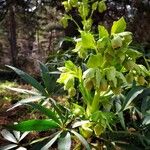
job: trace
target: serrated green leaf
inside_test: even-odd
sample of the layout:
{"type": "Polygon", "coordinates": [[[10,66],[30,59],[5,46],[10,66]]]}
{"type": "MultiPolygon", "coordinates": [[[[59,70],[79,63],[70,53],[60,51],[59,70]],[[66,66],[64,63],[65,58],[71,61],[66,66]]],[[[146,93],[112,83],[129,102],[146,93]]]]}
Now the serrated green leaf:
{"type": "Polygon", "coordinates": [[[125,76],[120,72],[116,71],[116,77],[122,80],[123,82],[123,83],[127,84],[127,82],[125,76]]]}
{"type": "Polygon", "coordinates": [[[71,75],[67,78],[66,79],[64,82],[65,86],[64,84],[64,89],[67,90],[68,90],[73,87],[74,87],[74,77],[71,75]]]}
{"type": "Polygon", "coordinates": [[[20,131],[47,131],[47,130],[59,128],[59,126],[55,121],[48,119],[44,119],[46,120],[30,120],[21,122],[15,125],[9,125],[8,128],[13,130],[20,131]]]}
{"type": "Polygon", "coordinates": [[[94,2],[92,5],[92,11],[95,11],[97,9],[98,3],[99,2],[94,2]]]}
{"type": "Polygon", "coordinates": [[[121,17],[118,21],[114,21],[113,25],[111,29],[111,34],[117,33],[124,32],[124,31],[126,28],[126,23],[123,17],[121,17]]]}
{"type": "Polygon", "coordinates": [[[98,28],[99,34],[99,38],[109,37],[109,34],[107,30],[104,26],[99,25],[98,28]]]}
{"type": "Polygon", "coordinates": [[[101,126],[102,124],[105,128],[107,126],[105,125],[109,125],[108,124],[113,122],[114,116],[114,114],[110,112],[107,112],[98,111],[94,112],[91,116],[91,120],[95,122],[101,123],[101,126]]]}
{"type": "Polygon", "coordinates": [[[68,2],[70,1],[65,1],[61,3],[65,6],[64,7],[66,12],[70,11],[71,9],[72,8],[70,3],[68,2]]]}
{"type": "Polygon", "coordinates": [[[150,76],[150,70],[147,70],[145,66],[143,65],[138,65],[140,72],[143,76],[150,76]]]}
{"type": "Polygon", "coordinates": [[[60,21],[60,22],[65,29],[68,25],[68,19],[66,17],[62,17],[60,21]]]}
{"type": "Polygon", "coordinates": [[[103,53],[109,45],[110,44],[109,41],[110,43],[109,38],[102,38],[98,40],[97,43],[97,47],[99,51],[100,49],[100,53],[103,54],[103,53]]]}
{"type": "Polygon", "coordinates": [[[78,0],[70,0],[71,5],[74,7],[76,7],[78,3],[78,0]]]}
{"type": "Polygon", "coordinates": [[[69,132],[66,132],[68,133],[64,136],[66,137],[63,137],[59,138],[58,143],[58,150],[70,150],[71,148],[71,136],[69,132]]]}
{"type": "Polygon", "coordinates": [[[76,72],[77,70],[77,66],[71,61],[69,60],[65,62],[65,66],[68,70],[76,72]]]}
{"type": "Polygon", "coordinates": [[[83,20],[85,20],[89,13],[89,10],[87,2],[81,2],[79,8],[78,6],[78,10],[80,14],[80,16],[81,16],[83,20]]]}
{"type": "Polygon", "coordinates": [[[72,106],[73,104],[72,109],[73,114],[78,115],[83,115],[85,112],[84,108],[81,106],[74,103],[73,102],[72,106]]]}
{"type": "Polygon", "coordinates": [[[60,83],[64,83],[66,79],[71,75],[67,73],[61,73],[60,77],[57,79],[57,82],[60,83]]]}
{"type": "Polygon", "coordinates": [[[82,45],[83,48],[88,49],[95,49],[96,48],[96,44],[93,34],[89,33],[90,32],[81,31],[82,45]]]}
{"type": "Polygon", "coordinates": [[[111,68],[107,68],[106,71],[106,76],[108,80],[113,82],[113,83],[116,88],[117,83],[116,74],[116,68],[114,67],[109,67],[111,68]]]}
{"type": "Polygon", "coordinates": [[[142,53],[141,53],[136,50],[129,48],[128,50],[127,48],[126,54],[132,58],[135,59],[142,56],[142,53]]]}
{"type": "Polygon", "coordinates": [[[94,126],[94,131],[96,136],[100,136],[104,131],[104,127],[99,124],[96,124],[95,128],[94,126]]]}
{"type": "Polygon", "coordinates": [[[91,55],[87,63],[88,68],[91,68],[102,67],[102,66],[104,62],[104,60],[101,54],[99,53],[96,55],[91,55]]]}
{"type": "Polygon", "coordinates": [[[42,95],[46,96],[47,94],[47,93],[42,85],[35,79],[26,73],[21,70],[11,66],[9,66],[8,65],[6,66],[13,70],[25,81],[30,84],[35,88],[41,93],[42,93],[42,95]]]}
{"type": "Polygon", "coordinates": [[[93,21],[90,17],[89,19],[85,20],[82,21],[83,27],[84,25],[83,29],[86,31],[90,31],[93,21]]]}
{"type": "Polygon", "coordinates": [[[104,13],[102,12],[106,11],[107,7],[104,0],[101,0],[98,5],[98,9],[100,13],[104,13]]]}

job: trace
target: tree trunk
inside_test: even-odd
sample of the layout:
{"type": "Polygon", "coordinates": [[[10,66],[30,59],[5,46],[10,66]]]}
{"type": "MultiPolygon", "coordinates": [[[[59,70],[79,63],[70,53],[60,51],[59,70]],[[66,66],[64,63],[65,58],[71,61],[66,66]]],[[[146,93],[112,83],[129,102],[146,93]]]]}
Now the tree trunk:
{"type": "Polygon", "coordinates": [[[10,32],[9,37],[10,47],[12,62],[13,66],[17,66],[17,56],[18,52],[16,44],[16,24],[15,15],[14,8],[12,5],[9,10],[9,22],[10,20],[9,28],[10,32]]]}

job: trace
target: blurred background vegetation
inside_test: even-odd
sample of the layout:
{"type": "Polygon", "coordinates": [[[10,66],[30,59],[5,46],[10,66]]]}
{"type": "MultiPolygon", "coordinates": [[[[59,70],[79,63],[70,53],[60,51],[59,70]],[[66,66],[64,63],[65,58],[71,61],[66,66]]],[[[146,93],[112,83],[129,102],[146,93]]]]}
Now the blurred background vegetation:
{"type": "MultiPolygon", "coordinates": [[[[65,53],[71,45],[72,46],[70,42],[63,42],[64,36],[69,36],[73,37],[79,35],[75,25],[73,22],[69,22],[69,26],[64,30],[59,21],[64,13],[64,9],[61,4],[62,0],[1,0],[0,3],[0,70],[1,79],[7,76],[3,72],[6,64],[15,66],[20,68],[34,75],[37,75],[39,71],[38,67],[37,60],[44,62],[50,61],[52,59],[57,62],[56,55],[58,51],[65,53]]],[[[138,50],[143,51],[145,58],[149,57],[150,41],[150,25],[149,27],[150,19],[150,0],[106,0],[107,10],[102,13],[95,12],[93,17],[94,21],[94,25],[103,24],[109,28],[114,20],[118,20],[123,15],[126,19],[129,31],[133,32],[134,36],[134,41],[133,46],[136,46],[138,50]]],[[[74,18],[78,22],[80,22],[80,18],[74,10],[70,10],[74,18]]],[[[91,0],[91,3],[95,2],[95,0],[91,0]]],[[[145,62],[142,60],[138,60],[140,61],[145,62]]]]}

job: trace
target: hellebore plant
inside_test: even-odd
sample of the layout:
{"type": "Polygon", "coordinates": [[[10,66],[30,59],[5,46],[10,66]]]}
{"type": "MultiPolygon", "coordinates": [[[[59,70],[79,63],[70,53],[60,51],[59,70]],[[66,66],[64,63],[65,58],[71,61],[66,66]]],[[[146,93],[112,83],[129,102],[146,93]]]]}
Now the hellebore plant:
{"type": "MultiPolygon", "coordinates": [[[[66,12],[61,21],[65,28],[68,26],[68,20],[73,21],[77,26],[80,35],[74,39],[75,47],[72,51],[78,55],[76,56],[80,59],[81,65],[75,64],[71,60],[67,60],[64,67],[57,68],[60,72],[60,78],[53,80],[52,75],[44,64],[40,63],[42,80],[43,80],[43,85],[33,78],[19,69],[9,66],[12,69],[24,79],[28,83],[38,90],[33,92],[27,90],[11,88],[12,90],[32,95],[32,97],[18,102],[9,110],[21,105],[27,105],[42,112],[46,117],[46,119],[36,120],[38,119],[24,121],[15,125],[7,126],[11,129],[21,131],[50,131],[54,134],[43,139],[40,141],[46,141],[44,145],[40,146],[41,150],[45,150],[52,146],[52,145],[58,139],[58,149],[63,150],[67,150],[71,149],[71,135],[76,136],[87,149],[92,149],[84,138],[89,139],[92,137],[98,137],[106,131],[106,127],[112,130],[118,115],[119,119],[122,115],[122,111],[126,110],[133,99],[144,90],[140,87],[139,87],[131,93],[136,92],[136,94],[131,95],[130,92],[128,98],[122,106],[117,107],[115,112],[113,107],[112,97],[115,95],[119,96],[126,89],[132,87],[133,83],[139,86],[147,86],[148,84],[146,77],[150,76],[150,72],[142,65],[136,63],[136,59],[142,55],[142,54],[129,46],[132,41],[132,33],[124,30],[126,29],[126,23],[123,17],[117,21],[113,22],[110,33],[104,26],[100,25],[95,28],[97,32],[95,35],[93,31],[93,22],[92,18],[93,12],[98,10],[101,13],[106,10],[105,0],[97,1],[91,4],[88,0],[69,0],[63,2],[66,12]],[[66,106],[63,106],[50,97],[55,93],[56,82],[60,84],[63,84],[64,90],[68,91],[68,100],[66,106]],[[72,8],[77,12],[82,20],[82,27],[74,20],[73,16],[69,14],[72,8]],[[51,107],[49,109],[46,103],[50,103],[51,107]]],[[[30,144],[36,143],[35,141],[30,144]]]]}
{"type": "Polygon", "coordinates": [[[110,128],[109,123],[112,123],[114,118],[114,114],[110,111],[112,106],[110,99],[113,94],[118,95],[125,89],[123,88],[131,87],[132,83],[136,80],[139,85],[144,85],[148,84],[145,77],[150,75],[150,72],[142,65],[136,64],[136,59],[142,55],[141,53],[135,50],[130,47],[130,43],[132,42],[132,32],[125,31],[126,27],[126,23],[123,17],[117,21],[113,22],[110,33],[103,25],[98,25],[97,30],[99,34],[94,34],[92,30],[92,15],[94,11],[98,9],[99,13],[105,11],[105,1],[96,2],[90,5],[88,0],[77,1],[75,0],[68,1],[63,2],[67,14],[63,17],[61,21],[66,28],[68,24],[68,20],[74,21],[78,28],[80,35],[75,40],[76,45],[72,51],[78,54],[78,57],[82,59],[83,64],[84,68],[75,64],[70,60],[66,61],[64,67],[57,68],[62,72],[57,82],[63,84],[64,84],[64,90],[67,90],[70,97],[75,97],[77,90],[75,89],[79,89],[79,91],[82,95],[83,105],[78,108],[82,114],[86,118],[91,120],[91,124],[88,123],[87,127],[92,136],[92,131],[94,130],[96,135],[98,136],[105,131],[106,127],[110,128]],[[78,10],[79,15],[82,19],[82,24],[83,28],[81,28],[69,13],[72,8],[78,10]]]}

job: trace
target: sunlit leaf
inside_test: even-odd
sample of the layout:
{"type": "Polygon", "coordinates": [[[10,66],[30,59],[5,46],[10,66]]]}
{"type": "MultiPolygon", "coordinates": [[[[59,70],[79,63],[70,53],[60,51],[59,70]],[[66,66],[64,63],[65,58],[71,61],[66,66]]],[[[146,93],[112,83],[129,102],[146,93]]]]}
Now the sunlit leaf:
{"type": "Polygon", "coordinates": [[[99,25],[98,28],[99,34],[99,38],[102,38],[110,36],[109,35],[108,31],[107,30],[104,26],[99,25]]]}
{"type": "Polygon", "coordinates": [[[147,125],[150,124],[150,116],[145,116],[142,123],[143,125],[147,125]]]}
{"type": "Polygon", "coordinates": [[[41,150],[48,150],[52,145],[59,137],[61,133],[62,132],[58,132],[46,145],[41,148],[41,150]]]}
{"type": "Polygon", "coordinates": [[[29,103],[38,101],[46,97],[42,96],[38,95],[40,96],[35,96],[24,99],[19,101],[6,111],[9,111],[19,106],[29,103]]]}
{"type": "Polygon", "coordinates": [[[9,125],[8,128],[19,131],[44,131],[52,129],[59,128],[59,126],[55,121],[48,119],[44,119],[46,120],[32,120],[24,121],[15,125],[9,125]]]}
{"type": "Polygon", "coordinates": [[[2,147],[0,147],[0,150],[7,150],[17,147],[19,145],[14,144],[10,144],[2,147]]]}
{"type": "Polygon", "coordinates": [[[72,127],[73,128],[75,128],[83,125],[89,123],[89,120],[81,120],[83,121],[78,121],[73,124],[72,127]]]}
{"type": "Polygon", "coordinates": [[[16,67],[8,66],[7,64],[7,67],[11,68],[13,70],[25,81],[30,84],[40,92],[44,95],[48,95],[47,94],[43,86],[35,79],[28,74],[19,69],[15,68],[16,67]]]}
{"type": "Polygon", "coordinates": [[[82,45],[83,48],[88,49],[95,49],[96,48],[95,44],[96,44],[93,34],[89,33],[90,32],[81,31],[82,45]]]}
{"type": "Polygon", "coordinates": [[[21,136],[19,140],[20,141],[24,139],[30,132],[24,132],[21,136]]]}
{"type": "Polygon", "coordinates": [[[21,135],[20,131],[13,131],[13,135],[14,134],[16,139],[17,139],[18,142],[19,140],[21,135]]]}
{"type": "Polygon", "coordinates": [[[81,17],[84,19],[88,16],[89,12],[88,4],[85,2],[81,3],[80,4],[80,5],[78,9],[79,12],[81,17]]]}
{"type": "Polygon", "coordinates": [[[104,13],[102,12],[106,11],[107,7],[104,0],[101,0],[98,5],[98,9],[100,13],[104,13]]]}
{"type": "Polygon", "coordinates": [[[91,55],[87,63],[88,68],[91,68],[102,67],[103,61],[104,63],[102,55],[99,53],[96,55],[91,55]]]}
{"type": "Polygon", "coordinates": [[[63,137],[59,138],[58,143],[58,150],[70,150],[71,146],[71,136],[69,132],[66,132],[68,133],[64,136],[66,137],[63,137]]]}
{"type": "Polygon", "coordinates": [[[123,32],[126,28],[126,23],[123,17],[121,18],[117,21],[114,21],[113,25],[111,29],[111,34],[123,32]]]}
{"type": "Polygon", "coordinates": [[[96,10],[98,5],[98,2],[94,2],[92,5],[92,11],[96,10]]]}
{"type": "Polygon", "coordinates": [[[94,68],[90,68],[86,70],[83,74],[83,79],[87,79],[85,78],[89,79],[93,78],[95,75],[95,69],[94,68]]]}
{"type": "Polygon", "coordinates": [[[125,110],[128,109],[128,108],[133,100],[140,94],[143,92],[144,88],[142,87],[133,87],[128,93],[126,96],[126,99],[125,99],[121,110],[125,110]]]}
{"type": "Polygon", "coordinates": [[[17,139],[14,137],[14,135],[7,130],[5,129],[4,128],[1,132],[1,133],[4,138],[5,139],[9,141],[14,143],[18,143],[17,139]]]}
{"type": "Polygon", "coordinates": [[[25,94],[37,95],[41,95],[39,93],[29,90],[18,88],[6,87],[7,89],[17,92],[25,94]]]}
{"type": "Polygon", "coordinates": [[[15,150],[28,150],[24,147],[20,147],[15,150]]]}
{"type": "Polygon", "coordinates": [[[88,143],[80,134],[73,130],[70,131],[81,141],[81,142],[85,147],[87,150],[91,150],[91,149],[88,143]]]}

